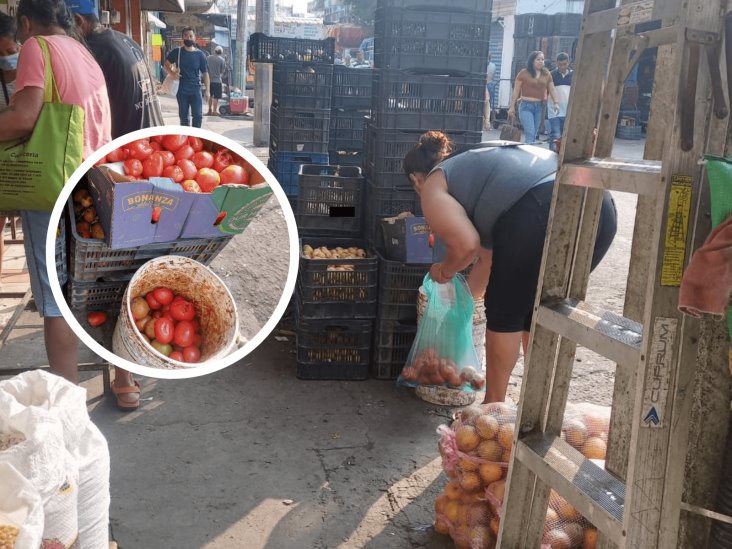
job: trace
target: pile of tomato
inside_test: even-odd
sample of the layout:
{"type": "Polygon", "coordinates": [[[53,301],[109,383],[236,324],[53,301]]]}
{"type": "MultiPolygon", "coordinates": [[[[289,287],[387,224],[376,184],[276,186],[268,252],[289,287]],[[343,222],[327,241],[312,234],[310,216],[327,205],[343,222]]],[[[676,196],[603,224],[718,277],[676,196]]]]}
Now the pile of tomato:
{"type": "Polygon", "coordinates": [[[166,177],[181,185],[184,191],[198,193],[210,193],[218,186],[224,184],[236,184],[249,185],[254,184],[242,158],[225,148],[212,152],[205,150],[207,143],[197,137],[181,135],[163,135],[133,141],[113,151],[100,160],[98,164],[117,162],[123,162],[125,175],[147,179],[154,177],[166,177]]]}
{"type": "Polygon", "coordinates": [[[187,363],[198,363],[201,355],[202,336],[200,332],[200,326],[193,303],[165,287],[158,287],[142,296],[135,297],[132,301],[130,307],[137,329],[148,344],[165,356],[175,360],[187,363]]]}

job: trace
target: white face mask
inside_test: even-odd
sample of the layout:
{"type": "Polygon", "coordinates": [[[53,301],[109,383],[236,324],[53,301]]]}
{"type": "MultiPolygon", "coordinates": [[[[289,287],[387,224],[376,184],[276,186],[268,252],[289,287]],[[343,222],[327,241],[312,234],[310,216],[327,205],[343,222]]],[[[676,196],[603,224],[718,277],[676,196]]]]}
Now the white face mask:
{"type": "Polygon", "coordinates": [[[15,53],[7,56],[0,56],[0,70],[11,71],[16,70],[19,53],[15,53]]]}

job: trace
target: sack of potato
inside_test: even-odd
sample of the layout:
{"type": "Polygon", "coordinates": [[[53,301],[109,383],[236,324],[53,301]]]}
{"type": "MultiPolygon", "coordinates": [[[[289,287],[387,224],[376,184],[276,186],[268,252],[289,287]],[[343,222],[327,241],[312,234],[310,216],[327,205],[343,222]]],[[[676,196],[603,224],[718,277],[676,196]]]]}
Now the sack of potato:
{"type": "Polygon", "coordinates": [[[455,480],[449,482],[442,494],[435,500],[435,531],[441,534],[449,534],[458,549],[480,549],[494,547],[496,540],[493,528],[497,532],[498,519],[494,514],[493,509],[480,492],[471,493],[463,491],[455,480]]]}
{"type": "Polygon", "coordinates": [[[573,447],[589,459],[598,459],[603,461],[606,457],[607,445],[611,408],[587,403],[568,404],[565,412],[562,429],[562,438],[573,447]]]}
{"type": "Polygon", "coordinates": [[[463,275],[457,275],[448,283],[438,284],[427,274],[423,282],[428,301],[410,352],[405,365],[398,379],[398,384],[410,387],[427,386],[442,387],[458,391],[476,391],[485,388],[485,378],[481,372],[480,364],[472,338],[472,328],[474,301],[463,275]]]}

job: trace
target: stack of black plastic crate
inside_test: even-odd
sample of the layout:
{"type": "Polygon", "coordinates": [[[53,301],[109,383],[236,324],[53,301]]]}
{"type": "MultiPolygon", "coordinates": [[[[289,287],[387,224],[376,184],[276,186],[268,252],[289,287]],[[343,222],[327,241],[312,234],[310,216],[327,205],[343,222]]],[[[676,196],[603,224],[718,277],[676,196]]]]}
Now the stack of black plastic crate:
{"type": "Polygon", "coordinates": [[[371,111],[372,71],[367,68],[352,68],[340,65],[334,66],[332,97],[332,107],[330,123],[329,152],[329,160],[331,164],[363,167],[365,130],[365,125],[371,111]]]}
{"type": "Polygon", "coordinates": [[[258,32],[251,36],[249,43],[249,56],[255,62],[273,63],[272,99],[270,121],[270,149],[268,166],[280,183],[288,196],[292,199],[298,195],[298,177],[300,166],[304,164],[328,164],[328,152],[335,43],[334,39],[317,40],[271,37],[258,32]]]}
{"type": "Polygon", "coordinates": [[[404,365],[416,332],[416,306],[419,288],[430,264],[407,264],[389,259],[382,233],[382,220],[408,211],[421,216],[419,200],[402,168],[403,158],[425,131],[439,130],[447,133],[457,147],[481,141],[485,98],[491,15],[491,0],[460,0],[448,3],[441,0],[379,0],[375,17],[374,60],[371,119],[366,130],[365,167],[367,182],[365,238],[380,253],[378,314],[374,332],[374,353],[371,372],[373,378],[394,379],[404,365]]]}
{"type": "Polygon", "coordinates": [[[512,83],[520,70],[526,67],[529,55],[534,51],[542,51],[549,67],[553,68],[557,55],[563,52],[569,54],[570,60],[574,58],[580,30],[582,15],[575,13],[558,13],[550,15],[541,13],[526,13],[515,16],[514,37],[514,50],[511,77],[512,83]]]}

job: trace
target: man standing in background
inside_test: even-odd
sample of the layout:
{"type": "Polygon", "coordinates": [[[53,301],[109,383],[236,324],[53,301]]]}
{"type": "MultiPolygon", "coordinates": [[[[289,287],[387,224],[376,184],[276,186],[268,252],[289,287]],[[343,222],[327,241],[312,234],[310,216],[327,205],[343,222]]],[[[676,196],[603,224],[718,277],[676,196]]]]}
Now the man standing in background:
{"type": "Polygon", "coordinates": [[[551,73],[553,83],[555,88],[559,106],[559,111],[549,110],[548,116],[550,127],[550,138],[549,143],[551,151],[558,151],[557,142],[562,136],[564,124],[566,116],[572,80],[573,71],[569,69],[569,57],[567,53],[562,52],[557,55],[556,62],[556,67],[551,73]]]}
{"type": "Polygon", "coordinates": [[[202,124],[203,112],[201,92],[201,75],[203,78],[205,99],[207,103],[210,96],[210,80],[206,55],[196,47],[194,29],[190,27],[185,27],[182,32],[183,46],[174,49],[168,54],[164,65],[166,73],[179,79],[179,87],[176,96],[178,102],[180,123],[183,127],[189,125],[200,128],[202,124]]]}
{"type": "Polygon", "coordinates": [[[484,130],[489,130],[490,126],[491,102],[494,92],[494,86],[493,81],[496,69],[496,65],[492,60],[492,56],[490,52],[488,55],[487,75],[486,84],[486,93],[484,117],[484,130]]]}
{"type": "Polygon", "coordinates": [[[217,45],[214,50],[214,54],[207,57],[207,61],[208,65],[210,82],[210,96],[208,102],[208,110],[207,115],[218,115],[218,103],[222,96],[223,85],[222,78],[226,70],[227,66],[226,60],[223,56],[223,48],[217,45]]]}
{"type": "Polygon", "coordinates": [[[112,29],[104,27],[99,20],[92,0],[66,0],[67,6],[73,14],[76,25],[85,39],[88,47],[102,70],[107,84],[107,88],[112,115],[112,139],[117,138],[130,132],[144,128],[163,125],[164,121],[154,82],[141,49],[130,37],[112,29]]]}

